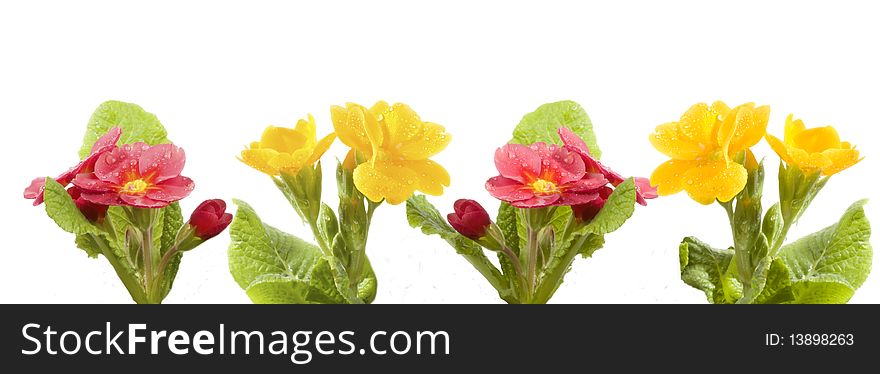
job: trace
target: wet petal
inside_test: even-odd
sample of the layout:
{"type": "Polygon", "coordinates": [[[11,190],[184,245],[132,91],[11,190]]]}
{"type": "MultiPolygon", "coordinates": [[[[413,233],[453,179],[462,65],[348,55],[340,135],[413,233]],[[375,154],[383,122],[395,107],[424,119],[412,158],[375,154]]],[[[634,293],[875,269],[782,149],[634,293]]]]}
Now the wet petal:
{"type": "Polygon", "coordinates": [[[365,108],[356,104],[348,103],[345,108],[338,106],[331,106],[331,117],[335,131],[339,139],[345,144],[350,147],[370,154],[365,156],[371,157],[372,153],[372,149],[370,141],[366,134],[364,114],[365,108]]]}
{"type": "Polygon", "coordinates": [[[560,199],[554,202],[554,205],[566,206],[586,204],[595,200],[599,198],[599,192],[588,192],[586,193],[565,193],[560,196],[560,199]]]}
{"type": "Polygon", "coordinates": [[[608,184],[608,180],[600,173],[588,173],[581,179],[567,184],[563,186],[565,191],[582,192],[596,190],[608,184]]]}
{"type": "Polygon", "coordinates": [[[535,195],[531,198],[519,201],[510,202],[513,206],[521,208],[533,208],[544,207],[554,205],[560,200],[561,196],[558,194],[552,194],[550,195],[535,195]]]}
{"type": "Polygon", "coordinates": [[[140,195],[136,195],[120,194],[119,199],[126,205],[137,207],[146,208],[158,208],[165,207],[171,203],[167,201],[160,201],[152,199],[146,196],[140,195]]]}
{"type": "Polygon", "coordinates": [[[799,119],[795,120],[793,118],[793,114],[789,114],[786,119],[784,139],[786,145],[795,145],[795,137],[801,132],[805,130],[805,126],[802,120],[799,119]]]}
{"type": "Polygon", "coordinates": [[[149,179],[153,183],[157,183],[179,176],[184,167],[186,159],[185,153],[183,149],[172,144],[160,144],[151,147],[143,152],[138,160],[139,174],[149,179]]]}
{"type": "Polygon", "coordinates": [[[807,173],[818,170],[821,170],[832,166],[832,161],[822,153],[808,153],[804,150],[792,147],[789,147],[788,150],[793,160],[792,164],[796,165],[803,171],[807,173]]]}
{"type": "Polygon", "coordinates": [[[92,203],[102,205],[113,205],[111,206],[125,205],[123,201],[119,198],[119,194],[115,192],[96,192],[82,191],[80,197],[81,198],[92,203]]]}
{"type": "Polygon", "coordinates": [[[713,127],[718,119],[719,113],[715,111],[717,103],[711,108],[706,103],[698,103],[689,108],[681,117],[677,127],[679,135],[687,139],[687,142],[694,144],[701,144],[708,145],[713,144],[712,134],[713,132],[713,127]]]}
{"type": "Polygon", "coordinates": [[[651,176],[650,180],[651,184],[657,186],[657,190],[660,195],[670,195],[680,192],[684,187],[684,175],[688,170],[697,166],[698,161],[680,160],[670,160],[657,167],[651,176]]]}
{"type": "Polygon", "coordinates": [[[486,183],[485,188],[492,196],[503,201],[512,202],[529,199],[535,196],[535,195],[531,189],[525,186],[518,181],[501,176],[497,176],[489,179],[486,183]]]}
{"type": "Polygon", "coordinates": [[[75,186],[83,190],[88,191],[96,192],[113,191],[117,190],[116,185],[104,181],[100,179],[93,173],[84,174],[79,174],[74,178],[73,183],[75,186]]]}
{"type": "Polygon", "coordinates": [[[826,126],[824,127],[812,128],[804,130],[797,134],[794,138],[794,143],[796,147],[804,150],[809,153],[815,153],[822,152],[828,149],[840,148],[840,138],[836,130],[831,126],[826,126]]]}
{"type": "Polygon", "coordinates": [[[732,155],[744,149],[754,146],[765,135],[770,113],[770,106],[762,106],[755,108],[752,106],[747,106],[738,112],[736,118],[736,127],[729,144],[729,154],[732,155]]]}
{"type": "Polygon", "coordinates": [[[533,149],[528,146],[517,144],[508,144],[496,150],[494,159],[496,167],[501,175],[507,178],[515,180],[521,183],[527,183],[533,180],[540,175],[542,168],[542,161],[538,153],[533,149]]]}
{"type": "Polygon", "coordinates": [[[565,147],[572,151],[576,152],[583,157],[590,157],[589,149],[587,145],[583,139],[569,129],[565,127],[560,127],[556,130],[565,147]]]}
{"type": "Polygon", "coordinates": [[[717,199],[722,202],[730,201],[743,189],[747,180],[747,171],[743,166],[734,162],[726,162],[722,160],[700,162],[696,167],[687,170],[684,175],[684,188],[692,199],[704,205],[710,204],[717,199]]]}
{"type": "Polygon", "coordinates": [[[355,168],[353,175],[355,184],[359,191],[372,201],[378,202],[384,199],[390,204],[395,205],[402,203],[412,196],[416,188],[416,183],[418,176],[415,171],[400,165],[395,164],[389,161],[378,161],[374,163],[370,162],[363,163],[355,168]]]}
{"type": "Polygon", "coordinates": [[[765,136],[766,141],[780,158],[787,163],[793,163],[794,161],[789,153],[788,148],[784,143],[774,136],[768,133],[765,136]]]}
{"type": "Polygon", "coordinates": [[[447,171],[440,165],[430,160],[412,160],[410,161],[398,161],[399,164],[413,171],[416,176],[415,185],[416,183],[416,189],[429,195],[438,196],[443,193],[443,188],[450,186],[450,177],[447,171]]]}
{"type": "Polygon", "coordinates": [[[426,159],[438,153],[447,147],[451,140],[451,135],[447,133],[443,126],[428,122],[422,123],[422,131],[420,135],[410,139],[401,145],[398,152],[402,157],[412,160],[426,159]]]}
{"type": "MultiPolygon", "coordinates": [[[[267,148],[275,150],[281,153],[291,153],[306,146],[309,139],[301,132],[294,129],[281,127],[269,126],[265,128],[260,140],[260,148],[267,148]]],[[[304,122],[302,119],[300,122],[304,122]]],[[[299,123],[297,126],[300,127],[299,123]]]]}
{"type": "Polygon", "coordinates": [[[120,127],[114,127],[109,130],[96,141],[93,145],[91,149],[90,154],[94,154],[112,149],[116,144],[120,138],[122,131],[120,127]]]}
{"type": "Polygon", "coordinates": [[[831,166],[826,167],[822,169],[822,173],[827,176],[835,174],[854,165],[860,161],[859,155],[859,151],[852,149],[831,149],[822,152],[823,156],[827,158],[832,162],[831,166]]]}
{"type": "Polygon", "coordinates": [[[279,153],[274,157],[268,160],[269,167],[279,171],[279,173],[284,172],[295,174],[304,166],[311,155],[312,149],[300,149],[292,153],[279,153]]]}
{"type": "Polygon", "coordinates": [[[94,172],[99,179],[116,184],[123,184],[123,180],[128,179],[135,179],[130,176],[139,176],[139,160],[142,153],[152,147],[142,142],[132,144],[126,144],[102,154],[95,163],[94,168],[94,172]]]}
{"type": "Polygon", "coordinates": [[[336,133],[331,133],[326,136],[316,143],[311,155],[306,162],[306,165],[311,165],[318,161],[322,156],[329,148],[332,144],[336,138],[336,133]]]}
{"type": "Polygon", "coordinates": [[[182,176],[178,176],[178,177],[166,180],[147,189],[145,196],[151,199],[159,201],[171,202],[180,200],[188,196],[194,190],[194,182],[189,178],[182,176]]]}
{"type": "Polygon", "coordinates": [[[275,167],[271,166],[270,161],[279,155],[279,153],[272,149],[264,148],[266,149],[247,149],[242,151],[240,160],[247,165],[264,173],[271,175],[279,175],[279,170],[275,167]]]}
{"type": "Polygon", "coordinates": [[[422,134],[422,122],[418,114],[405,104],[397,103],[389,106],[387,103],[380,101],[370,110],[376,118],[385,123],[388,133],[389,143],[393,145],[405,143],[422,134]]]}
{"type": "Polygon", "coordinates": [[[542,166],[541,177],[546,180],[550,180],[561,185],[576,181],[582,179],[586,170],[583,159],[580,155],[565,148],[553,146],[554,149],[548,157],[542,157],[541,163],[542,166]]]}
{"type": "Polygon", "coordinates": [[[706,152],[705,146],[694,142],[689,138],[679,133],[678,124],[673,122],[664,124],[656,127],[655,132],[649,136],[649,140],[657,150],[674,159],[690,160],[695,159],[706,152]]]}

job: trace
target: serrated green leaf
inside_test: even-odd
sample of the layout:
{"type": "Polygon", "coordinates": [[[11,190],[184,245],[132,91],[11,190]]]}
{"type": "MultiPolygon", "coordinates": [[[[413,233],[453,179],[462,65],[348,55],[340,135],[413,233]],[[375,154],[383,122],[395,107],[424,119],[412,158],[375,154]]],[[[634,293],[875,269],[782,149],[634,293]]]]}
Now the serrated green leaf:
{"type": "Polygon", "coordinates": [[[519,252],[520,241],[518,231],[518,226],[517,209],[508,203],[506,202],[502,202],[499,208],[496,223],[501,230],[505,240],[505,244],[517,255],[519,252]]]}
{"type": "Polygon", "coordinates": [[[604,206],[588,225],[582,230],[598,235],[604,235],[614,231],[621,227],[626,221],[634,213],[636,201],[636,190],[633,179],[629,178],[615,188],[613,193],[609,197],[604,206]]]}
{"type": "Polygon", "coordinates": [[[144,111],[139,105],[117,101],[106,101],[97,108],[90,118],[79,154],[81,159],[89,155],[91,149],[97,139],[113,127],[119,127],[123,130],[119,143],[128,144],[141,141],[151,145],[166,143],[170,143],[167,137],[167,132],[155,115],[144,111]]]}
{"type": "Polygon", "coordinates": [[[685,283],[704,292],[709,302],[716,304],[728,304],[736,302],[741,296],[736,294],[736,287],[732,287],[735,282],[735,277],[728,271],[734,254],[732,249],[715,249],[693,237],[686,237],[679,246],[681,278],[685,283]]]}
{"type": "MultiPolygon", "coordinates": [[[[163,222],[162,220],[161,250],[163,256],[174,244],[177,234],[184,222],[179,203],[175,202],[162,209],[163,222]]],[[[170,259],[164,270],[164,276],[162,279],[162,289],[163,297],[169,293],[172,287],[182,259],[183,252],[179,252],[170,259]]]]}
{"type": "Polygon", "coordinates": [[[242,201],[234,200],[238,208],[230,229],[231,242],[229,250],[229,261],[230,271],[238,285],[247,292],[254,302],[311,303],[338,302],[344,302],[344,298],[337,290],[328,264],[318,247],[263,223],[253,209],[242,201]]]}
{"type": "Polygon", "coordinates": [[[799,304],[845,304],[851,299],[855,292],[853,288],[848,285],[846,280],[840,277],[833,275],[823,275],[825,276],[813,277],[806,280],[797,281],[792,283],[792,292],[795,299],[790,303],[799,304]]]}
{"type": "Polygon", "coordinates": [[[562,144],[556,131],[560,127],[567,127],[584,140],[588,147],[591,155],[598,160],[601,156],[601,152],[598,146],[590,119],[585,110],[578,103],[571,101],[560,101],[542,105],[533,112],[526,114],[514,130],[512,143],[529,144],[540,141],[545,143],[562,144]]]}
{"type": "Polygon", "coordinates": [[[45,185],[44,192],[45,208],[48,215],[62,229],[68,232],[79,235],[93,233],[97,234],[101,231],[85,217],[76,206],[76,205],[63,186],[51,178],[47,178],[45,185]]]}
{"type": "Polygon", "coordinates": [[[854,290],[859,288],[864,282],[870,272],[872,263],[872,249],[870,243],[870,225],[863,209],[866,200],[861,200],[851,205],[842,216],[838,223],[784,246],[780,250],[779,255],[790,270],[793,282],[811,281],[815,279],[825,279],[829,276],[839,277],[842,282],[854,290]]]}
{"type": "Polygon", "coordinates": [[[97,255],[102,253],[100,247],[96,244],[94,238],[89,234],[76,235],[75,243],[77,247],[85,251],[90,258],[97,258],[97,255]]]}
{"type": "Polygon", "coordinates": [[[784,262],[778,258],[771,261],[767,256],[758,263],[757,268],[752,278],[750,291],[738,303],[767,304],[781,304],[790,302],[795,299],[792,291],[789,271],[784,262]]]}
{"type": "Polygon", "coordinates": [[[448,224],[433,205],[429,203],[424,195],[416,195],[407,200],[406,212],[408,222],[412,228],[420,228],[425,235],[438,235],[448,242],[458,253],[477,256],[483,255],[481,246],[475,242],[461,235],[448,224]]]}

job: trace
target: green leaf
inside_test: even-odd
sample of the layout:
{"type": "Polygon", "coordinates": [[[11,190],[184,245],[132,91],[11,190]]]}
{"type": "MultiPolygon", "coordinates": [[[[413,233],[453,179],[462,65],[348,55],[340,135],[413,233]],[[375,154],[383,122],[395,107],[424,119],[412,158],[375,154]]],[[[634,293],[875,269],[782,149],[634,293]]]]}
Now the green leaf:
{"type": "Polygon", "coordinates": [[[784,238],[780,238],[784,224],[784,220],[782,216],[779,203],[774,203],[767,211],[763,219],[762,227],[762,231],[771,247],[775,244],[777,240],[784,240],[784,238]]]}
{"type": "Polygon", "coordinates": [[[741,288],[735,278],[735,272],[728,272],[734,252],[730,249],[715,249],[693,237],[686,237],[679,246],[681,278],[687,284],[704,292],[711,303],[718,304],[728,304],[736,302],[741,296],[741,288]]]}
{"type": "Polygon", "coordinates": [[[406,212],[408,222],[412,228],[420,228],[424,235],[438,235],[448,242],[459,254],[479,256],[483,255],[481,246],[472,240],[461,235],[448,224],[433,205],[429,203],[424,195],[417,195],[407,200],[406,212]]]}
{"type": "Polygon", "coordinates": [[[598,235],[603,235],[614,231],[621,227],[625,222],[634,213],[636,201],[636,190],[633,179],[629,178],[615,188],[614,192],[610,195],[604,206],[588,225],[583,229],[589,232],[598,235]]]}
{"type": "Polygon", "coordinates": [[[263,223],[253,209],[243,201],[234,200],[238,208],[230,228],[231,242],[228,255],[231,274],[240,287],[245,290],[255,303],[269,302],[278,303],[345,303],[344,299],[337,290],[328,264],[318,247],[263,223]]]}
{"type": "Polygon", "coordinates": [[[743,298],[739,300],[739,303],[764,304],[781,304],[791,302],[795,297],[792,291],[789,271],[784,262],[778,258],[771,261],[769,257],[766,257],[758,263],[757,268],[752,278],[750,291],[743,298]]]}
{"type": "Polygon", "coordinates": [[[792,303],[799,304],[845,304],[851,299],[855,292],[853,288],[848,285],[846,280],[840,277],[832,275],[824,275],[826,276],[815,277],[805,280],[794,282],[792,285],[792,292],[794,296],[792,303]]]}
{"type": "Polygon", "coordinates": [[[592,156],[597,159],[602,156],[593,130],[591,121],[585,110],[578,104],[572,101],[561,101],[542,105],[533,112],[526,114],[514,130],[511,143],[528,144],[540,141],[548,143],[561,144],[557,131],[558,127],[567,127],[582,138],[586,143],[592,156]]]}
{"type": "MultiPolygon", "coordinates": [[[[174,244],[178,232],[184,223],[179,203],[175,202],[162,209],[162,232],[160,241],[161,243],[161,254],[164,255],[174,244]]],[[[162,286],[163,297],[169,293],[172,287],[178,271],[183,252],[180,252],[171,258],[165,268],[162,286]]]]}
{"type": "Polygon", "coordinates": [[[866,200],[861,200],[850,206],[841,218],[838,223],[802,238],[781,248],[779,255],[791,271],[792,280],[796,282],[818,279],[825,279],[829,275],[839,277],[841,281],[853,289],[857,289],[863,284],[871,270],[872,260],[872,249],[870,243],[870,225],[863,209],[866,200]]]}
{"type": "Polygon", "coordinates": [[[79,235],[86,234],[97,234],[101,231],[85,217],[76,206],[76,205],[63,186],[51,178],[46,178],[44,193],[45,207],[48,216],[53,219],[60,228],[68,232],[79,235]]]}
{"type": "Polygon", "coordinates": [[[518,226],[517,209],[508,203],[506,202],[502,202],[499,208],[496,223],[499,227],[504,235],[505,243],[515,254],[519,254],[519,247],[520,243],[518,231],[518,226]]]}
{"type": "Polygon", "coordinates": [[[144,111],[139,105],[117,101],[106,101],[97,108],[90,118],[79,154],[81,159],[89,155],[91,149],[98,138],[114,127],[119,127],[123,130],[119,143],[124,144],[139,142],[144,142],[151,145],[166,143],[170,143],[167,137],[167,132],[155,115],[144,111]]]}
{"type": "Polygon", "coordinates": [[[75,243],[77,247],[85,251],[89,257],[93,258],[97,258],[98,254],[101,254],[102,252],[100,248],[96,242],[93,236],[89,234],[83,234],[81,235],[76,235],[75,243]]]}

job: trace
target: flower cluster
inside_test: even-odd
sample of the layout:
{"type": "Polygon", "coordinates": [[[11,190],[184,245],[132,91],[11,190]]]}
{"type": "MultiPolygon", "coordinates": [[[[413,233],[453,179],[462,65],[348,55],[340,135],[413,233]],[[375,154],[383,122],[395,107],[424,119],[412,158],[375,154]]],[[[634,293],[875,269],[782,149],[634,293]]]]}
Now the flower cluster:
{"type": "MultiPolygon", "coordinates": [[[[191,179],[180,175],[185,163],[185,153],[182,149],[172,144],[161,144],[152,146],[141,142],[115,146],[121,135],[121,128],[112,128],[95,143],[89,156],[67,171],[58,176],[55,180],[64,186],[74,184],[69,192],[83,211],[88,211],[97,221],[103,214],[94,215],[106,210],[106,206],[128,206],[146,208],[160,208],[184,198],[190,194],[195,186],[191,179]]],[[[25,189],[24,198],[34,199],[34,205],[42,204],[45,182],[45,178],[37,178],[25,189]]]]}
{"type": "MultiPolygon", "coordinates": [[[[582,212],[586,221],[592,218],[588,212],[601,208],[612,191],[611,186],[617,186],[625,180],[622,176],[606,167],[590,155],[589,150],[585,142],[568,128],[560,127],[557,132],[564,145],[560,146],[538,142],[528,145],[508,144],[496,150],[494,161],[500,175],[490,178],[486,183],[486,188],[492,196],[520,208],[535,208],[551,206],[574,206],[577,212],[582,212]]],[[[636,178],[637,192],[637,199],[640,204],[646,205],[645,199],[656,198],[656,191],[645,178],[636,178]]]]}

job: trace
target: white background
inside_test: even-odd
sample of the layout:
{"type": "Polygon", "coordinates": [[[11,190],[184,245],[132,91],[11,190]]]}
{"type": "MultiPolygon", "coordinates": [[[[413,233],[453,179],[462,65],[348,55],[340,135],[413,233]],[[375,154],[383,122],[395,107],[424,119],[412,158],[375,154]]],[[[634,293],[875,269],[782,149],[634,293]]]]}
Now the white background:
{"type": "MultiPolygon", "coordinates": [[[[231,2],[28,2],[0,5],[0,121],[3,168],[0,278],[2,302],[131,302],[106,260],[89,258],[45,214],[20,196],[32,177],[58,174],[74,163],[86,122],[96,106],[109,98],[136,103],[159,116],[174,141],[187,150],[185,174],[196,181],[196,191],[181,203],[187,213],[204,198],[239,198],[249,201],[268,223],[310,239],[310,234],[268,178],[234,159],[268,124],[291,126],[310,112],[318,119],[320,136],[332,130],[328,107],[351,101],[369,105],[378,100],[407,102],[426,120],[445,125],[455,139],[436,159],[450,171],[453,183],[444,196],[430,200],[446,212],[457,197],[475,198],[494,210],[497,205],[482,186],[494,174],[493,150],[507,141],[520,117],[545,102],[570,99],[583,104],[593,121],[606,164],[625,174],[648,176],[665,158],[648,144],[647,135],[660,123],[676,120],[692,103],[722,99],[731,105],[751,101],[772,106],[770,132],[781,136],[785,116],[792,111],[810,126],[833,124],[867,156],[862,163],[834,177],[789,237],[795,238],[834,223],[851,201],[875,195],[878,139],[878,12],[865,2],[617,2],[600,5],[577,2],[383,2],[322,2],[310,5],[263,1],[231,2]]],[[[719,206],[700,206],[682,194],[655,200],[643,208],[590,259],[578,259],[552,303],[706,303],[704,295],[680,282],[677,245],[683,236],[695,235],[720,247],[731,243],[725,214],[719,206]]],[[[383,206],[377,211],[368,249],[380,281],[377,303],[500,303],[495,291],[439,237],[426,237],[406,224],[404,206],[383,206]]],[[[229,238],[225,233],[185,256],[168,303],[249,303],[228,272],[226,254],[229,238]]],[[[768,164],[765,206],[774,198],[777,158],[763,142],[755,150],[768,164]]],[[[880,275],[872,275],[851,302],[880,303],[880,275]]],[[[343,157],[346,148],[337,142],[325,156],[325,175],[332,175],[333,157],[343,157]]],[[[869,218],[878,223],[876,200],[867,206],[869,218]]],[[[334,195],[333,178],[326,178],[325,195],[334,195]]]]}

